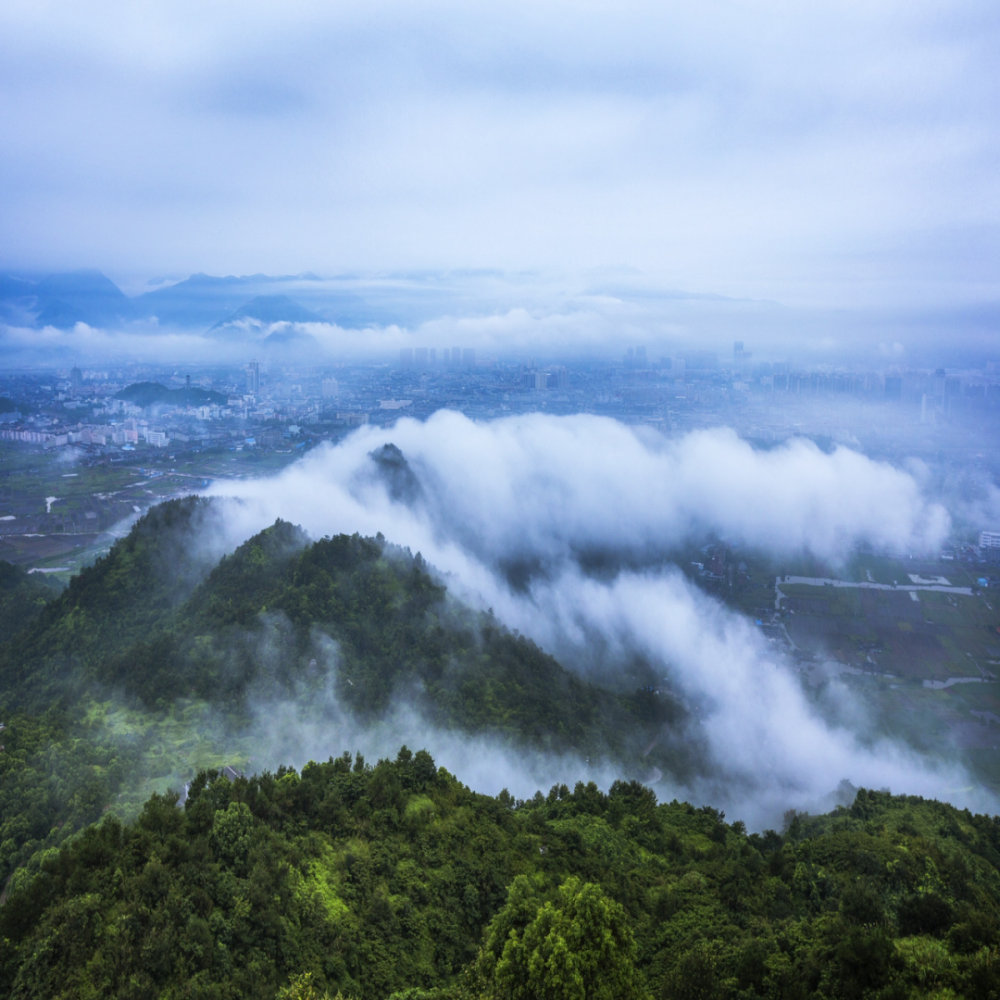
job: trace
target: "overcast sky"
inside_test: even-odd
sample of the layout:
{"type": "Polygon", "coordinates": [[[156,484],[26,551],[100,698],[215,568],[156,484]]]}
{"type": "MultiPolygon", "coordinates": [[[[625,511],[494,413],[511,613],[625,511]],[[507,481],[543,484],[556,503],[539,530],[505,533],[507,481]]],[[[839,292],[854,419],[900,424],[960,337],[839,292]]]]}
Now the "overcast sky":
{"type": "Polygon", "coordinates": [[[995,2],[648,2],[336,2],[66,2],[4,0],[0,12],[0,261],[7,268],[99,267],[122,282],[160,274],[350,272],[481,267],[568,272],[629,265],[665,287],[824,305],[970,302],[995,299],[1000,259],[998,177],[1000,9],[995,2]]]}

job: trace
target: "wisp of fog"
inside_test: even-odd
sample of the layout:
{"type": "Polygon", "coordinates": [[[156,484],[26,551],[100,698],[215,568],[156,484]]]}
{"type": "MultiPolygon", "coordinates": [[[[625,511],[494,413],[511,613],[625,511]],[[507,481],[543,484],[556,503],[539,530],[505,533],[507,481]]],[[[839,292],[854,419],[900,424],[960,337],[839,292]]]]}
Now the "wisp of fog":
{"type": "MultiPolygon", "coordinates": [[[[314,537],[343,532],[376,535],[423,553],[458,597],[495,613],[558,657],[566,667],[606,681],[629,657],[642,656],[693,709],[687,738],[703,743],[704,773],[683,786],[656,774],[658,792],[713,803],[754,826],[773,825],[785,810],[829,808],[843,783],[967,802],[969,780],[957,763],[929,758],[877,734],[861,705],[843,685],[831,684],[825,706],[807,698],[798,677],[750,623],[692,584],[674,564],[681,547],[713,536],[778,558],[806,554],[840,565],[862,544],[901,555],[935,551],[951,528],[948,512],[928,497],[912,473],[841,447],[827,453],[805,439],[759,451],[727,429],[698,431],[673,439],[603,417],[531,415],[481,422],[442,410],[425,422],[403,419],[390,429],[363,427],[336,445],[323,445],[272,479],[215,483],[208,493],[242,500],[227,510],[228,543],[233,546],[278,517],[300,524],[314,537]],[[598,553],[602,572],[589,570],[598,553]]],[[[392,725],[370,736],[381,747],[401,732],[419,741],[483,792],[506,786],[523,795],[545,778],[570,781],[579,762],[525,760],[484,740],[464,742],[452,734],[433,733],[401,709],[392,725]]],[[[282,706],[275,731],[300,733],[292,753],[319,757],[338,752],[346,731],[306,729],[289,721],[295,707],[282,706]]],[[[366,736],[341,718],[353,740],[366,736]]]]}

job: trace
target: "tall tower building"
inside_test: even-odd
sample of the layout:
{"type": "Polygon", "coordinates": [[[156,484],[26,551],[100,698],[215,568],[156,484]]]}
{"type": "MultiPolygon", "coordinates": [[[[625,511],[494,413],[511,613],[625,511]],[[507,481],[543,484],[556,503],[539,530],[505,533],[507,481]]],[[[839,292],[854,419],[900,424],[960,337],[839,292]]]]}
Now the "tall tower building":
{"type": "Polygon", "coordinates": [[[247,378],[247,395],[259,396],[260,386],[259,363],[254,360],[249,362],[246,370],[247,378]]]}

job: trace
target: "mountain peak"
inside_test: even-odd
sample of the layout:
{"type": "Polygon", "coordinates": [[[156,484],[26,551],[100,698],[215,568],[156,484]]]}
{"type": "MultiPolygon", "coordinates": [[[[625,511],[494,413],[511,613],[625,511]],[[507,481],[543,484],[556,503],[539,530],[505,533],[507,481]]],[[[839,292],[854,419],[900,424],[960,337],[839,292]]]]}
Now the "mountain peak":
{"type": "Polygon", "coordinates": [[[211,329],[215,330],[226,326],[244,321],[255,321],[265,324],[284,322],[299,323],[324,323],[323,318],[303,307],[287,296],[283,295],[259,295],[248,301],[225,319],[215,324],[211,329]]]}

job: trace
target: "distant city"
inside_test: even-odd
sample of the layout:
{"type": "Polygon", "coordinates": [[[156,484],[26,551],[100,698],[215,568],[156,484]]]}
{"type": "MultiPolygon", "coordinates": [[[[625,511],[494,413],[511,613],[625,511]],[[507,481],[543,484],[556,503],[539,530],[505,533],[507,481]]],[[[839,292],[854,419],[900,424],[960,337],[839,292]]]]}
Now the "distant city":
{"type": "MultiPolygon", "coordinates": [[[[807,436],[826,449],[840,443],[892,461],[920,457],[945,481],[954,470],[981,469],[984,474],[1000,475],[993,442],[1000,431],[1000,367],[993,362],[978,370],[913,369],[890,365],[880,370],[819,365],[809,368],[778,361],[757,360],[744,342],[736,341],[728,357],[709,351],[684,351],[671,356],[649,357],[644,346],[626,348],[620,358],[549,362],[541,358],[504,359],[488,357],[467,346],[403,348],[390,362],[308,364],[248,359],[244,366],[181,366],[160,364],[9,370],[0,377],[0,438],[45,452],[64,451],[86,465],[140,464],[176,468],[186,461],[195,480],[218,473],[204,461],[229,452],[245,461],[287,462],[323,441],[336,441],[363,424],[389,427],[403,416],[423,421],[440,408],[459,411],[473,419],[490,419],[533,412],[600,415],[672,435],[720,425],[729,426],[759,447],[770,447],[795,436],[807,436]]],[[[987,556],[1000,552],[999,524],[966,524],[961,539],[973,547],[984,537],[995,541],[980,548],[987,556]]],[[[97,511],[102,528],[123,512],[97,511]]],[[[27,530],[27,526],[0,522],[0,534],[27,530]]]]}
{"type": "Polygon", "coordinates": [[[826,437],[834,442],[878,447],[881,438],[905,433],[905,446],[933,446],[1000,426],[1000,364],[990,362],[981,370],[848,369],[822,365],[804,369],[785,362],[756,361],[739,340],[728,358],[703,350],[649,359],[645,347],[628,348],[621,359],[551,363],[535,358],[508,360],[479,356],[474,348],[404,348],[391,363],[336,363],[312,366],[248,360],[244,367],[137,364],[123,367],[9,370],[0,377],[0,438],[54,447],[81,445],[105,455],[141,445],[177,450],[223,444],[235,448],[268,448],[339,436],[347,429],[366,423],[390,424],[403,414],[422,420],[438,409],[451,408],[478,419],[535,411],[605,415],[630,424],[646,424],[668,433],[726,423],[757,442],[775,443],[797,434],[826,437]],[[172,391],[159,395],[130,397],[129,388],[146,382],[172,391]]]}

